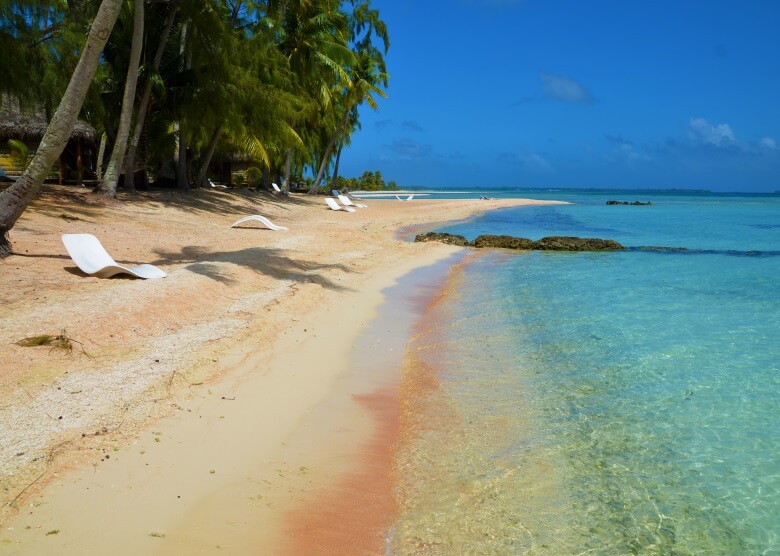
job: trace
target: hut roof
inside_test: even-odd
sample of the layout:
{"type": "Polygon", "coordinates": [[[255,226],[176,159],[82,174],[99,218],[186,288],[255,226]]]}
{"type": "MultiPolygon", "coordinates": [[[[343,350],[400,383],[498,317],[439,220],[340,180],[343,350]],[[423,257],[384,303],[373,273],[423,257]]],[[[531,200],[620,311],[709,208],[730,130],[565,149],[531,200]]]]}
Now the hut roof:
{"type": "MultiPolygon", "coordinates": [[[[38,141],[42,139],[49,120],[43,107],[39,106],[30,109],[22,108],[17,100],[4,96],[0,96],[0,140],[15,139],[34,141],[38,141]]],[[[98,132],[91,126],[78,119],[71,132],[70,138],[84,140],[96,143],[98,139],[98,132]]]]}

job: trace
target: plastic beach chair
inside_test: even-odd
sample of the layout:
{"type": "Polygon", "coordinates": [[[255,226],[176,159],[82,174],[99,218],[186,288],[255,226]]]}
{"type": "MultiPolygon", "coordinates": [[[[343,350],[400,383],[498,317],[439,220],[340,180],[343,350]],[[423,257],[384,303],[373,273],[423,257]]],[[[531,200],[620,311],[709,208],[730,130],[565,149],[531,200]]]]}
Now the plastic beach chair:
{"type": "Polygon", "coordinates": [[[267,218],[261,215],[252,215],[241,218],[230,226],[235,227],[243,223],[251,221],[256,221],[261,223],[271,230],[278,231],[288,231],[288,228],[286,227],[276,225],[267,218]]]}
{"type": "Polygon", "coordinates": [[[326,204],[333,210],[343,210],[349,212],[355,212],[356,210],[355,208],[348,206],[341,206],[336,203],[335,199],[327,197],[325,199],[326,204]]]}
{"type": "Polygon", "coordinates": [[[338,194],[338,198],[344,206],[349,206],[361,208],[367,208],[367,205],[359,203],[355,203],[345,195],[338,194]]]}
{"type": "Polygon", "coordinates": [[[150,264],[143,264],[136,266],[126,266],[116,263],[104,248],[98,239],[93,234],[63,234],[62,240],[69,254],[80,270],[86,274],[107,278],[121,273],[125,273],[139,278],[150,279],[162,278],[168,275],[164,271],[150,264]]]}
{"type": "Polygon", "coordinates": [[[400,201],[410,201],[413,199],[414,195],[415,194],[411,194],[405,199],[403,199],[397,195],[395,195],[396,199],[397,199],[400,201]]]}

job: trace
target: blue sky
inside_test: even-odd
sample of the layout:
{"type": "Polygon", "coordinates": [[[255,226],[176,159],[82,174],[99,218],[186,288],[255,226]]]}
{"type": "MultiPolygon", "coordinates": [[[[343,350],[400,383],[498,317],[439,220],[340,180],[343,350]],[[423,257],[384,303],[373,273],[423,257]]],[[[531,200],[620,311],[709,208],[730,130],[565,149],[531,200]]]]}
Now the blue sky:
{"type": "Polygon", "coordinates": [[[342,156],[341,175],[355,176],[370,168],[403,186],[452,187],[551,187],[668,188],[771,192],[780,188],[780,0],[702,1],[537,0],[371,0],[389,26],[391,47],[387,57],[390,85],[377,113],[366,107],[361,112],[362,127],[342,156]]]}

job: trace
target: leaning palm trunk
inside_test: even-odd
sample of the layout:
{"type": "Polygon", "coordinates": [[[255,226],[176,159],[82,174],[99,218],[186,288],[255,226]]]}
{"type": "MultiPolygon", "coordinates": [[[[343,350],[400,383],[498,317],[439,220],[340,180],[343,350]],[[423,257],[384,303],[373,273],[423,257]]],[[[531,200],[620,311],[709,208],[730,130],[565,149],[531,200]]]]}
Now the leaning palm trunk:
{"type": "Polygon", "coordinates": [[[207,174],[210,163],[221,135],[222,125],[219,124],[212,135],[209,145],[198,175],[195,181],[195,187],[205,187],[207,179],[207,174]]]}
{"type": "Polygon", "coordinates": [[[8,234],[36,194],[50,171],[53,163],[63,151],[79,113],[95,72],[102,51],[115,23],[122,5],[122,0],[103,0],[93,21],[86,43],[68,86],[45,132],[39,148],[23,174],[15,184],[0,194],[0,259],[12,253],[8,234]]]}
{"type": "Polygon", "coordinates": [[[126,79],[119,126],[117,133],[117,137],[105,175],[103,179],[102,188],[106,195],[115,198],[118,181],[124,160],[126,147],[131,125],[142,45],[144,30],[144,0],[134,0],[134,20],[129,65],[126,79]]]}
{"type": "Polygon", "coordinates": [[[314,182],[308,193],[311,194],[316,194],[319,192],[320,184],[329,161],[330,156],[340,132],[347,123],[350,113],[350,109],[346,109],[344,114],[331,139],[327,147],[320,165],[318,173],[314,182]]]}
{"type": "MultiPolygon", "coordinates": [[[[141,137],[151,97],[152,89],[152,80],[147,78],[141,98],[132,139],[128,148],[125,167],[125,182],[130,192],[135,192],[135,185],[134,178],[136,163],[136,154],[141,137]]],[[[158,48],[153,61],[153,67],[154,73],[158,71],[160,66],[166,43],[167,43],[178,9],[178,5],[173,5],[170,10],[166,19],[158,48]]]]}

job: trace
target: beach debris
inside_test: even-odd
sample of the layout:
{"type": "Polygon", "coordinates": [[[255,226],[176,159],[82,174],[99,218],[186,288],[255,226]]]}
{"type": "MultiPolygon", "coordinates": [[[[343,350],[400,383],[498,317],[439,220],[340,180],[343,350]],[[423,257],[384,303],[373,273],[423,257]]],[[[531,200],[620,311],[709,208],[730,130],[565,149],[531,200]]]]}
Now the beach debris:
{"type": "Polygon", "coordinates": [[[52,335],[46,334],[24,338],[16,342],[16,345],[24,347],[35,347],[44,345],[69,351],[73,349],[72,341],[63,330],[61,334],[57,335],[52,335]]]}
{"type": "Polygon", "coordinates": [[[59,533],[61,531],[58,529],[48,531],[45,535],[47,536],[51,535],[55,535],[59,533]]]}
{"type": "Polygon", "coordinates": [[[163,533],[156,532],[152,532],[148,534],[150,537],[159,538],[165,538],[165,534],[163,533]]]}
{"type": "Polygon", "coordinates": [[[67,332],[64,328],[59,335],[45,334],[24,338],[14,343],[22,347],[50,346],[53,349],[61,349],[69,353],[73,353],[73,345],[74,343],[79,345],[83,354],[91,359],[91,355],[85,351],[82,343],[68,336],[67,332]]]}
{"type": "Polygon", "coordinates": [[[648,201],[647,202],[635,201],[631,202],[627,201],[609,200],[604,204],[609,205],[622,205],[641,206],[645,206],[652,205],[652,202],[648,201]]]}

